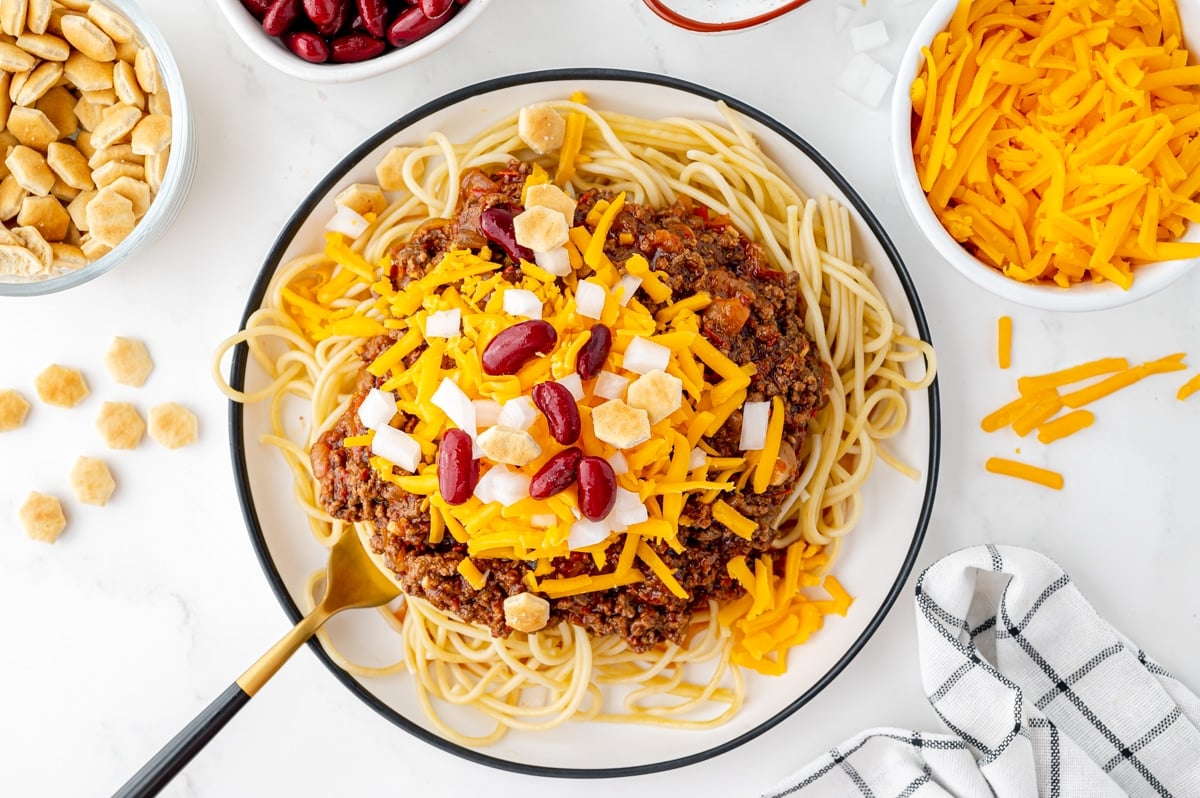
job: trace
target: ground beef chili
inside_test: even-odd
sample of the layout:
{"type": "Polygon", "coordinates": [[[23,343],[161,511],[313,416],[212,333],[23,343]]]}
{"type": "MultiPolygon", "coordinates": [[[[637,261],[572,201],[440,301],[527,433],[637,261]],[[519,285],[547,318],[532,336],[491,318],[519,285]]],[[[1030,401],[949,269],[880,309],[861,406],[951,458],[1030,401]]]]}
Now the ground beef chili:
{"type": "MultiPolygon", "coordinates": [[[[713,520],[710,507],[693,494],[685,504],[679,522],[680,553],[655,543],[656,550],[692,598],[679,600],[648,570],[643,582],[619,588],[551,600],[551,627],[562,620],[582,626],[594,635],[617,634],[639,651],[684,639],[694,609],[702,609],[709,599],[730,600],[743,592],[724,568],[731,557],[765,552],[780,533],[770,524],[799,474],[794,454],[800,449],[807,423],[826,402],[829,372],[802,326],[802,307],[795,276],[772,269],[761,249],[746,239],[729,221],[685,200],[663,210],[628,202],[615,219],[604,250],[616,264],[639,252],[665,276],[676,300],[706,290],[714,300],[702,313],[702,331],[715,347],[739,364],[756,364],[747,399],[759,401],[780,395],[786,409],[783,455],[766,493],[734,493],[722,497],[743,515],[758,522],[758,530],[748,542],[713,520]]],[[[467,621],[487,626],[496,636],[506,636],[503,599],[527,589],[522,579],[533,563],[487,559],[488,579],[484,589],[474,591],[456,569],[467,548],[448,537],[436,546],[428,542],[430,519],[419,498],[380,478],[371,470],[366,447],[343,447],[345,437],[364,433],[356,411],[367,391],[383,382],[363,370],[349,409],[312,447],[311,457],[323,507],[337,519],[370,523],[376,532],[370,541],[409,595],[421,596],[467,621]]],[[[421,276],[451,248],[481,248],[486,241],[478,226],[481,212],[498,205],[520,212],[521,188],[530,167],[514,162],[490,175],[473,169],[463,175],[458,207],[452,220],[430,220],[393,254],[389,277],[397,288],[421,276]]],[[[736,412],[709,442],[721,456],[739,456],[741,414],[736,412]]],[[[598,573],[591,556],[577,552],[553,562],[557,578],[598,573]]],[[[598,200],[609,198],[604,191],[589,191],[580,197],[575,222],[580,226],[598,200]]],[[[382,336],[367,341],[360,352],[365,365],[395,339],[382,336]]],[[[519,270],[496,246],[492,256],[508,280],[518,280],[519,270]]],[[[401,428],[411,432],[418,419],[402,417],[401,428]]],[[[653,310],[657,307],[641,290],[637,299],[653,310]]],[[[609,562],[616,560],[622,541],[609,548],[609,562]]],[[[421,353],[420,347],[408,356],[410,366],[421,353]]]]}

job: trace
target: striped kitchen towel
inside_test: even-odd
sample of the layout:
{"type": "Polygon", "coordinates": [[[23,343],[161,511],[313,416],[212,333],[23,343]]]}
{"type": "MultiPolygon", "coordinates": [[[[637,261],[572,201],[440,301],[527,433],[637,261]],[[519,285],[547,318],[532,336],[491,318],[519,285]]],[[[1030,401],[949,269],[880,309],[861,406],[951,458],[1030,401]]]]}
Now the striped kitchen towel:
{"type": "MultiPolygon", "coordinates": [[[[766,794],[766,798],[829,796],[861,798],[1033,798],[1106,798],[1110,796],[1167,796],[1200,798],[1200,700],[1098,615],[1059,566],[1038,552],[1016,547],[977,546],[951,554],[928,568],[918,580],[915,591],[921,676],[927,697],[952,734],[932,734],[896,729],[871,729],[841,744],[766,794]]],[[[1187,642],[1192,656],[1200,655],[1200,640],[1187,642]]]]}

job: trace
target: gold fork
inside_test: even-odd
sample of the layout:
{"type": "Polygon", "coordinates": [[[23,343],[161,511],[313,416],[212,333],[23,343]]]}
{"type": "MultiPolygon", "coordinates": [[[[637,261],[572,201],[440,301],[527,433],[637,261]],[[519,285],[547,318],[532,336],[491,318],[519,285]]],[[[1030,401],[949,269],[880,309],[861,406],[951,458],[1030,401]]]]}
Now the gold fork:
{"type": "Polygon", "coordinates": [[[158,794],[309,638],[332,616],[346,609],[381,606],[400,595],[399,586],[375,566],[355,530],[348,525],[331,548],[327,568],[325,593],[317,606],[170,741],[114,794],[114,798],[147,798],[158,794]]]}

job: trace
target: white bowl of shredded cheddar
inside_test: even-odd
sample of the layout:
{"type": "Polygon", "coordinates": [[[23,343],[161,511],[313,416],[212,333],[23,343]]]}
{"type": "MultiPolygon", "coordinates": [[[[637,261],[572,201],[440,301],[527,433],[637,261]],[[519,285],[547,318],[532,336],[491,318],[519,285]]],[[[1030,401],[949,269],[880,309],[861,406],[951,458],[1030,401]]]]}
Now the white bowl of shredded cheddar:
{"type": "Polygon", "coordinates": [[[1189,270],[1200,255],[1200,205],[1196,201],[1200,178],[1200,116],[1187,111],[1200,101],[1200,68],[1187,48],[1190,32],[1200,31],[1200,3],[1152,0],[1138,19],[1119,2],[1087,3],[1056,0],[1027,17],[1010,3],[938,0],[919,26],[899,68],[892,108],[892,148],[900,191],[911,216],[938,251],[955,268],[978,285],[1020,304],[1051,310],[1096,310],[1126,304],[1162,289],[1189,270]]]}

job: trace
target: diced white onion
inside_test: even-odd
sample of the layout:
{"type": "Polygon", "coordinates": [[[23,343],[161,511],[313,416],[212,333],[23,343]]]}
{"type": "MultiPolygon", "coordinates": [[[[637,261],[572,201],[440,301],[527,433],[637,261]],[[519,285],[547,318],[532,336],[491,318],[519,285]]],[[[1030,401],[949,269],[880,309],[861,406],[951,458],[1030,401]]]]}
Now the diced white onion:
{"type": "Polygon", "coordinates": [[[593,391],[597,395],[606,399],[623,399],[630,380],[614,372],[602,371],[597,376],[593,391]]]}
{"type": "Polygon", "coordinates": [[[576,373],[572,373],[556,380],[556,382],[567,388],[577,402],[581,401],[586,397],[581,377],[576,373]]]}
{"type": "Polygon", "coordinates": [[[852,47],[856,53],[859,53],[882,47],[888,43],[889,39],[885,24],[881,19],[869,23],[851,28],[850,33],[852,47]]]}
{"type": "Polygon", "coordinates": [[[834,32],[841,32],[847,27],[851,19],[852,13],[852,9],[843,5],[839,5],[835,7],[834,32]]]}
{"type": "Polygon", "coordinates": [[[877,107],[884,97],[893,77],[892,73],[865,54],[860,53],[852,57],[837,81],[837,87],[848,95],[871,108],[877,107]]]}
{"type": "Polygon", "coordinates": [[[511,473],[507,466],[498,463],[481,475],[477,481],[473,495],[485,504],[497,500],[495,489],[498,481],[507,473],[511,473]]]}
{"type": "Polygon", "coordinates": [[[472,438],[472,459],[478,460],[484,458],[485,454],[481,447],[479,446],[477,438],[472,438]]]}
{"type": "Polygon", "coordinates": [[[526,395],[522,395],[504,403],[497,417],[497,424],[523,430],[527,430],[536,420],[538,412],[530,397],[526,395]]]}
{"type": "Polygon", "coordinates": [[[535,262],[537,266],[554,276],[565,276],[571,272],[569,255],[566,247],[558,247],[546,252],[535,252],[535,262]]]}
{"type": "Polygon", "coordinates": [[[534,514],[530,516],[530,524],[533,528],[542,529],[548,529],[554,527],[558,521],[558,517],[551,513],[546,514],[534,514]]]}
{"type": "Polygon", "coordinates": [[[420,445],[414,438],[402,431],[389,426],[384,426],[376,430],[371,446],[372,453],[384,458],[399,467],[410,472],[415,472],[421,462],[422,455],[420,445]]]}
{"type": "Polygon", "coordinates": [[[568,544],[570,549],[574,550],[587,547],[605,541],[612,530],[606,518],[596,522],[585,519],[580,519],[572,524],[568,537],[568,544]]]}
{"type": "Polygon", "coordinates": [[[577,285],[575,297],[576,303],[576,309],[579,314],[597,320],[601,317],[608,291],[600,284],[587,279],[577,285]]]}
{"type": "Polygon", "coordinates": [[[629,467],[627,461],[622,452],[617,451],[607,458],[607,460],[613,469],[615,475],[621,475],[629,472],[629,467]]]}
{"type": "Polygon", "coordinates": [[[429,314],[426,320],[425,331],[425,338],[450,338],[459,334],[461,330],[461,309],[456,308],[448,310],[440,311],[429,314]]]}
{"type": "Polygon", "coordinates": [[[504,506],[508,507],[528,497],[531,480],[530,476],[518,471],[509,471],[499,474],[493,484],[492,491],[495,500],[504,506]]]}
{"type": "Polygon", "coordinates": [[[862,91],[860,98],[863,103],[871,108],[877,108],[886,96],[894,75],[881,65],[875,64],[862,91]]]}
{"type": "Polygon", "coordinates": [[[613,291],[619,296],[618,302],[623,308],[632,299],[642,282],[642,278],[631,274],[626,274],[621,277],[613,291]]]}
{"type": "Polygon", "coordinates": [[[690,454],[688,469],[689,471],[704,466],[707,461],[708,454],[698,447],[695,447],[690,454]]]}
{"type": "Polygon", "coordinates": [[[397,410],[394,394],[375,388],[370,390],[360,405],[358,411],[358,418],[365,428],[376,430],[389,425],[397,410]]]}
{"type": "Polygon", "coordinates": [[[369,226],[369,222],[362,216],[355,211],[341,204],[337,204],[335,213],[325,225],[325,229],[329,231],[343,234],[351,238],[357,238],[365,232],[369,226]]]}
{"type": "Polygon", "coordinates": [[[765,447],[770,408],[770,402],[764,401],[760,402],[745,402],[742,409],[742,423],[740,445],[741,450],[760,450],[765,447]]]}
{"type": "Polygon", "coordinates": [[[509,315],[526,317],[533,319],[541,319],[543,310],[543,303],[532,291],[521,289],[510,289],[504,291],[502,297],[503,311],[509,315]]]}
{"type": "Polygon", "coordinates": [[[476,420],[477,427],[487,427],[496,425],[501,411],[501,406],[499,402],[491,399],[479,399],[472,402],[475,408],[476,420]]]}
{"type": "Polygon", "coordinates": [[[647,508],[637,493],[618,487],[613,510],[611,514],[617,522],[627,527],[636,524],[646,521],[649,517],[647,508]]]}
{"type": "Polygon", "coordinates": [[[431,398],[431,402],[445,413],[453,424],[474,438],[477,432],[475,406],[472,401],[450,377],[444,377],[431,398]]]}
{"type": "Polygon", "coordinates": [[[670,350],[643,337],[635,336],[629,343],[626,349],[622,365],[626,369],[641,374],[656,370],[666,371],[670,357],[670,350]]]}

